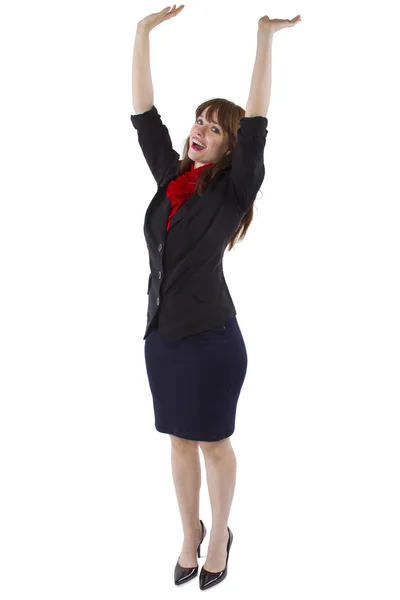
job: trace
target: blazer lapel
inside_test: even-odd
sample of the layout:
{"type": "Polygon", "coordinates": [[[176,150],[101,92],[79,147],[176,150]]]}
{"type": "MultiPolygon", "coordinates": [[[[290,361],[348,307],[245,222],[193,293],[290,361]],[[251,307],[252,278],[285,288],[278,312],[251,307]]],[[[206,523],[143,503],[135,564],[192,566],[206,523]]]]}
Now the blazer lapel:
{"type": "MultiPolygon", "coordinates": [[[[186,215],[191,206],[195,202],[194,198],[200,198],[194,193],[180,206],[172,218],[170,225],[170,229],[180,221],[185,218],[186,215]]],[[[168,203],[169,211],[168,216],[171,209],[171,203],[168,197],[166,199],[168,203]]]]}

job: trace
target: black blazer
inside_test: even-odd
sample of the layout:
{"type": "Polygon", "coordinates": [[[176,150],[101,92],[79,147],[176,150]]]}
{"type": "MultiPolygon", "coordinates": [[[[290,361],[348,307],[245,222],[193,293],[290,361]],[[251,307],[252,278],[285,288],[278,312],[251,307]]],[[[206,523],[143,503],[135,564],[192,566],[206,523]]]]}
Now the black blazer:
{"type": "Polygon", "coordinates": [[[180,155],[173,149],[169,133],[154,105],[148,111],[129,117],[138,133],[138,140],[145,159],[157,183],[157,191],[146,211],[144,222],[144,232],[149,254],[150,273],[148,283],[148,303],[147,322],[144,339],[157,327],[162,340],[173,341],[219,326],[237,313],[225,281],[222,264],[224,253],[230,239],[254,201],[265,176],[264,157],[268,120],[266,116],[242,117],[238,133],[237,144],[232,156],[232,165],[210,181],[203,196],[191,195],[172,217],[170,231],[165,231],[172,204],[166,194],[168,183],[177,177],[180,155]]]}

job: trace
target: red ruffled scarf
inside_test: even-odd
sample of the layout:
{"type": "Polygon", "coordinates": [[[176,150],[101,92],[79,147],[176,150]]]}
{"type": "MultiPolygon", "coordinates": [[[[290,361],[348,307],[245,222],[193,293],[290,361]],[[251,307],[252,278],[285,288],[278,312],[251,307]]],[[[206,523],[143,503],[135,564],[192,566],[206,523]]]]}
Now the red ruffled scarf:
{"type": "Polygon", "coordinates": [[[169,183],[166,192],[167,197],[170,198],[171,204],[171,211],[169,215],[167,226],[167,232],[170,228],[171,221],[174,215],[180,207],[194,192],[195,186],[203,169],[214,163],[208,163],[198,168],[194,169],[194,162],[193,162],[190,170],[177,177],[177,178],[169,183]]]}

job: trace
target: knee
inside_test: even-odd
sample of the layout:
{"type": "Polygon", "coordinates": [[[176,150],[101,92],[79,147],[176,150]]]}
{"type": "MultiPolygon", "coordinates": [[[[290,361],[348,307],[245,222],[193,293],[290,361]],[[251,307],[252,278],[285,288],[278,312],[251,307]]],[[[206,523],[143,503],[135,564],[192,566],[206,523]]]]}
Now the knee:
{"type": "Polygon", "coordinates": [[[219,441],[213,442],[198,442],[205,457],[209,458],[213,458],[217,459],[224,454],[227,450],[231,448],[231,443],[230,438],[226,438],[219,441]]]}
{"type": "Polygon", "coordinates": [[[186,452],[193,451],[198,449],[199,442],[194,440],[189,440],[182,438],[169,434],[170,436],[172,448],[180,452],[186,452]]]}

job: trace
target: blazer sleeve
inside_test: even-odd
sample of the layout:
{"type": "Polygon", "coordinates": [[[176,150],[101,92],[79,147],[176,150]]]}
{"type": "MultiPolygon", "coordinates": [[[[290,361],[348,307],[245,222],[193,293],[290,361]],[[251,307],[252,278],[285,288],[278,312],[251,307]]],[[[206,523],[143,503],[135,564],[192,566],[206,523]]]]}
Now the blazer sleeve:
{"type": "Polygon", "coordinates": [[[233,153],[229,184],[234,197],[240,210],[245,213],[250,209],[263,182],[265,176],[264,155],[264,150],[266,142],[268,121],[267,117],[261,116],[243,117],[240,121],[240,125],[237,136],[237,143],[233,153]]]}
{"type": "Polygon", "coordinates": [[[168,129],[162,122],[161,117],[153,104],[152,108],[142,113],[131,115],[131,121],[138,133],[138,140],[145,159],[159,188],[170,175],[176,172],[178,167],[180,158],[178,153],[173,148],[168,129]]]}

